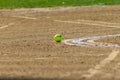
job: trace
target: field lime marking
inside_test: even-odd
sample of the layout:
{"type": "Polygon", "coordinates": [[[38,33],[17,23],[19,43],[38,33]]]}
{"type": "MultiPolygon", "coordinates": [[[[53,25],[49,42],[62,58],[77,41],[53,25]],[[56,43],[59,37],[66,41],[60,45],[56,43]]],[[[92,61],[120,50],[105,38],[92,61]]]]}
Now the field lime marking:
{"type": "Polygon", "coordinates": [[[120,34],[115,34],[113,35],[100,36],[86,37],[73,39],[67,39],[62,41],[62,43],[64,43],[68,45],[72,45],[81,46],[87,46],[85,45],[92,46],[98,46],[103,47],[101,46],[108,47],[120,47],[120,45],[118,44],[104,43],[100,42],[96,42],[94,41],[102,38],[113,37],[120,36],[120,34]]]}
{"type": "Polygon", "coordinates": [[[54,57],[46,58],[48,57],[44,58],[21,58],[23,59],[17,58],[13,59],[13,58],[1,59],[0,60],[0,61],[4,61],[8,62],[13,61],[28,61],[41,60],[54,59],[54,57]]]}
{"type": "Polygon", "coordinates": [[[120,24],[118,23],[113,23],[101,21],[97,21],[89,20],[76,20],[82,22],[92,23],[103,24],[116,25],[120,26],[120,24]]]}
{"type": "Polygon", "coordinates": [[[68,40],[63,40],[62,43],[64,43],[68,45],[75,45],[77,44],[70,43],[68,42],[74,39],[66,39],[68,40]]]}
{"type": "Polygon", "coordinates": [[[7,25],[1,26],[0,29],[3,29],[8,27],[14,24],[15,23],[10,23],[7,25]]]}
{"type": "Polygon", "coordinates": [[[119,52],[118,50],[113,50],[108,57],[101,61],[100,64],[96,65],[94,68],[93,70],[93,68],[88,70],[88,74],[83,75],[83,77],[87,78],[91,78],[92,77],[96,74],[100,72],[103,67],[104,67],[117,57],[117,56],[119,52]]]}
{"type": "Polygon", "coordinates": [[[30,17],[24,16],[11,16],[13,17],[20,18],[29,19],[36,20],[37,18],[30,17]]]}
{"type": "Polygon", "coordinates": [[[89,54],[83,53],[79,55],[84,56],[91,56],[98,57],[106,55],[104,54],[96,54],[98,55],[94,54],[89,54]]]}
{"type": "MultiPolygon", "coordinates": [[[[109,24],[107,23],[108,24],[99,23],[95,23],[95,21],[89,22],[86,21],[85,23],[85,20],[80,22],[81,21],[77,22],[79,21],[67,21],[59,20],[55,20],[53,21],[60,22],[68,23],[79,24],[83,24],[96,26],[109,27],[116,28],[120,28],[120,26],[116,26],[112,25],[114,26],[110,25],[110,22],[109,24]]],[[[100,22],[101,22],[101,21],[100,20],[100,22]]]]}
{"type": "MultiPolygon", "coordinates": [[[[0,59],[0,63],[2,61],[8,62],[13,61],[28,61],[41,60],[46,60],[50,59],[48,60],[53,59],[64,58],[68,56],[62,56],[58,57],[60,56],[56,57],[55,56],[53,57],[42,57],[38,58],[40,57],[36,58],[25,58],[19,59],[21,58],[12,58],[0,59]]],[[[94,56],[99,57],[100,56],[104,56],[104,54],[94,55],[96,54],[86,54],[83,53],[80,55],[85,56],[94,56]]],[[[74,57],[80,57],[78,56],[71,56],[74,57]]]]}

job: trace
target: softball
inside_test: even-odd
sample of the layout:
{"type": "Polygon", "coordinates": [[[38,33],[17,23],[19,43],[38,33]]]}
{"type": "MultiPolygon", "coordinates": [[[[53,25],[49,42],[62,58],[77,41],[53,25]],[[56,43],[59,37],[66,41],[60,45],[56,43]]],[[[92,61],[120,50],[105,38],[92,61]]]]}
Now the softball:
{"type": "Polygon", "coordinates": [[[62,35],[61,34],[57,34],[54,36],[54,40],[57,42],[61,42],[62,40],[62,35]]]}

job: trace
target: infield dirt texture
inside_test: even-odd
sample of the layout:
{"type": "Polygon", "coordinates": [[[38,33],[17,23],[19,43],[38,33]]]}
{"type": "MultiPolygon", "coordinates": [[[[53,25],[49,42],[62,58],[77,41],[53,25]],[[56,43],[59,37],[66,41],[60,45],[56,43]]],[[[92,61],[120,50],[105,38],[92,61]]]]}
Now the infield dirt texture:
{"type": "MultiPolygon", "coordinates": [[[[119,5],[117,6],[98,6],[70,7],[62,8],[64,7],[56,8],[43,8],[37,9],[39,8],[31,9],[11,9],[13,10],[8,9],[4,9],[0,10],[0,79],[3,80],[3,79],[8,80],[26,80],[24,79],[31,80],[120,80],[120,47],[112,47],[86,46],[73,46],[67,45],[63,43],[57,43],[53,40],[53,36],[57,33],[58,33],[62,34],[63,38],[63,40],[77,38],[95,36],[102,36],[107,35],[120,34],[120,7],[119,5]],[[99,25],[94,25],[97,24],[99,25]]],[[[109,42],[112,43],[111,41],[116,42],[115,39],[117,38],[109,38],[109,42]]],[[[103,40],[97,40],[100,42],[107,43],[107,42],[106,38],[105,40],[101,39],[103,40]]],[[[118,36],[117,39],[117,43],[120,43],[120,39],[118,36]]]]}

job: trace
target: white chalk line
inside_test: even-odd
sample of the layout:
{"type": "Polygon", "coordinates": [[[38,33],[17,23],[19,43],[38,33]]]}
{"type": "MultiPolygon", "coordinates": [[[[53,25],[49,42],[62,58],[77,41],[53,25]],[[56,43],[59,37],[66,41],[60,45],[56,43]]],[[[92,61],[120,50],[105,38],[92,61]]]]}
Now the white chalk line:
{"type": "Polygon", "coordinates": [[[41,60],[45,60],[52,59],[56,59],[53,57],[46,58],[48,57],[44,58],[21,58],[23,59],[19,58],[15,58],[17,59],[13,58],[1,59],[0,60],[0,61],[4,61],[8,62],[13,61],[28,61],[41,60]]]}
{"type": "Polygon", "coordinates": [[[44,57],[32,58],[21,58],[23,59],[19,58],[12,58],[0,59],[0,61],[28,61],[41,60],[46,60],[50,59],[48,60],[52,59],[65,58],[61,56],[62,57],[44,57]]]}
{"type": "Polygon", "coordinates": [[[120,44],[108,43],[96,42],[94,41],[102,38],[106,38],[113,37],[120,36],[120,34],[115,34],[113,35],[100,36],[88,37],[83,38],[71,39],[63,40],[62,43],[64,43],[68,45],[72,45],[81,46],[87,46],[85,45],[90,46],[96,46],[103,47],[101,46],[106,47],[120,47],[120,44]]]}
{"type": "Polygon", "coordinates": [[[13,16],[11,17],[22,18],[27,19],[36,20],[37,18],[24,16],[13,16]]]}
{"type": "Polygon", "coordinates": [[[75,44],[74,44],[68,41],[72,41],[74,39],[65,39],[67,40],[63,40],[62,43],[64,43],[68,45],[77,45],[75,44]]]}
{"type": "Polygon", "coordinates": [[[101,63],[97,65],[93,68],[88,70],[88,74],[83,75],[82,77],[89,78],[93,77],[94,75],[100,72],[103,67],[104,67],[116,58],[119,53],[119,51],[117,50],[113,50],[111,54],[110,52],[110,55],[106,58],[100,62],[101,63]]]}
{"type": "Polygon", "coordinates": [[[93,21],[92,23],[88,22],[86,22],[80,21],[82,22],[78,21],[80,22],[76,21],[69,21],[57,20],[53,20],[57,22],[72,23],[75,24],[80,24],[91,25],[96,26],[109,27],[116,28],[120,28],[120,26],[112,26],[108,24],[96,23],[93,21]]]}
{"type": "Polygon", "coordinates": [[[83,53],[85,54],[79,54],[82,56],[90,56],[94,57],[92,56],[97,57],[104,56],[106,54],[97,54],[99,55],[93,54],[89,54],[83,53]]]}
{"type": "Polygon", "coordinates": [[[97,21],[89,20],[77,20],[77,21],[89,23],[95,23],[99,24],[103,24],[107,25],[105,24],[112,25],[116,25],[120,26],[120,24],[118,23],[113,23],[101,21],[97,21]]]}
{"type": "Polygon", "coordinates": [[[46,60],[50,59],[48,60],[53,59],[66,58],[66,57],[70,58],[74,58],[72,57],[77,58],[78,58],[82,56],[94,56],[97,57],[104,56],[104,54],[97,54],[99,55],[91,54],[82,54],[84,53],[80,54],[81,56],[62,56],[58,57],[60,56],[56,57],[55,56],[53,57],[47,57],[33,58],[21,58],[23,59],[17,58],[12,58],[0,59],[0,61],[7,61],[5,62],[14,61],[28,61],[41,60],[46,60]]]}
{"type": "Polygon", "coordinates": [[[14,25],[14,23],[10,23],[7,25],[1,26],[0,29],[3,29],[8,27],[12,25],[14,25]]]}

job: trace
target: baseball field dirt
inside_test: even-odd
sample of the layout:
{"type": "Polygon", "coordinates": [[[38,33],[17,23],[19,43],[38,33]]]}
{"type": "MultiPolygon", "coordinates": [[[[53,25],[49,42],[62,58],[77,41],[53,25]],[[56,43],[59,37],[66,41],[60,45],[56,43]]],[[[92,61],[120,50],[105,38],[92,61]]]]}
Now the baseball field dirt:
{"type": "Polygon", "coordinates": [[[102,42],[106,43],[110,43],[114,44],[112,43],[116,44],[120,44],[120,36],[118,36],[116,37],[105,38],[101,39],[95,41],[98,42],[104,43],[102,42]]]}
{"type": "MultiPolygon", "coordinates": [[[[46,8],[42,8],[20,9],[1,9],[0,12],[0,79],[3,80],[59,80],[120,80],[120,46],[116,47],[108,46],[110,47],[90,46],[86,45],[84,46],[68,45],[61,42],[59,43],[55,42],[53,38],[55,34],[60,34],[63,36],[63,40],[70,39],[85,37],[100,36],[108,35],[120,34],[120,6],[118,5],[116,6],[94,6],[72,7],[66,7],[46,8]]],[[[109,38],[109,35],[108,38],[106,39],[102,38],[102,40],[98,40],[102,43],[106,42],[107,43],[120,43],[120,37],[113,38],[109,38]]]]}

